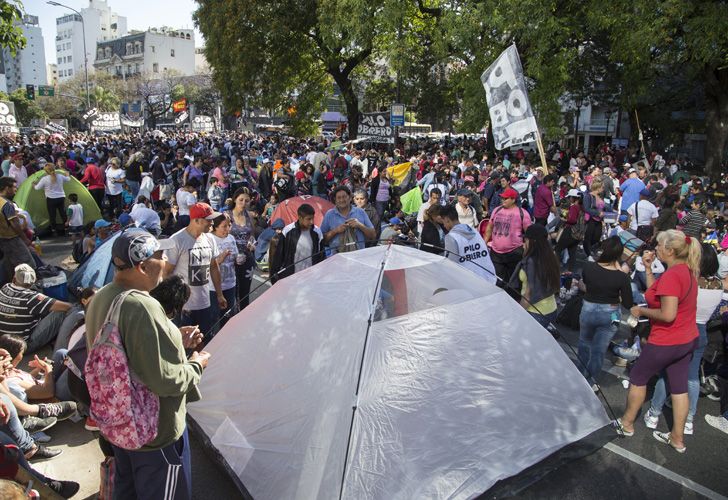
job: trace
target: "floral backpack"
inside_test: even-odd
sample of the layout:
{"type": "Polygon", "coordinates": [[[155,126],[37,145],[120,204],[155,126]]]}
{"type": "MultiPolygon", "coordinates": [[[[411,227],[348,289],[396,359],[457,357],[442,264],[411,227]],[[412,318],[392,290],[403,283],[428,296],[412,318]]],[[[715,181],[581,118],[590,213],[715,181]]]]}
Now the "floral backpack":
{"type": "Polygon", "coordinates": [[[100,431],[105,438],[114,445],[124,449],[135,450],[152,441],[157,436],[159,415],[159,398],[140,381],[130,369],[118,326],[121,304],[132,291],[128,291],[116,297],[88,353],[84,371],[91,403],[90,408],[92,418],[96,421],[100,431]]]}

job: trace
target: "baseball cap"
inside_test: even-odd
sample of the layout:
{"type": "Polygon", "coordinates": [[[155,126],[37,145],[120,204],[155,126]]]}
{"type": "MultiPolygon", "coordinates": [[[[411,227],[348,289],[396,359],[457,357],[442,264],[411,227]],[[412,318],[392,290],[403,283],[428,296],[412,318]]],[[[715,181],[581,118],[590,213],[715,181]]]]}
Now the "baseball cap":
{"type": "Polygon", "coordinates": [[[515,189],[511,188],[506,188],[500,196],[502,198],[508,198],[515,199],[519,196],[515,189]]]}
{"type": "Polygon", "coordinates": [[[630,174],[638,171],[634,168],[629,168],[628,171],[629,175],[630,174]]]}
{"type": "Polygon", "coordinates": [[[470,190],[463,188],[462,188],[457,191],[457,196],[469,196],[471,192],[470,190]]]}
{"type": "Polygon", "coordinates": [[[653,196],[650,190],[645,188],[646,189],[641,190],[639,194],[641,195],[639,196],[649,197],[653,196]]]}
{"type": "Polygon", "coordinates": [[[604,174],[608,174],[612,173],[612,171],[610,167],[604,167],[603,172],[604,174]]]}
{"type": "Polygon", "coordinates": [[[119,222],[122,227],[134,222],[133,218],[132,217],[129,213],[123,212],[119,217],[119,222]]]}
{"type": "Polygon", "coordinates": [[[174,240],[170,239],[157,240],[155,237],[145,230],[136,228],[131,228],[123,231],[115,240],[112,247],[112,257],[115,264],[125,266],[134,266],[150,258],[158,251],[172,249],[175,245],[174,240]]]}
{"type": "Polygon", "coordinates": [[[628,162],[625,162],[623,165],[623,167],[630,168],[631,166],[632,165],[628,162]]]}
{"type": "Polygon", "coordinates": [[[21,285],[32,285],[36,280],[36,274],[33,268],[27,264],[23,263],[16,266],[14,270],[14,277],[16,282],[21,285]]]}
{"type": "Polygon", "coordinates": [[[628,221],[629,218],[628,215],[623,214],[618,216],[620,217],[618,218],[619,222],[624,222],[628,221]]]}
{"type": "Polygon", "coordinates": [[[39,167],[42,168],[49,162],[44,158],[42,157],[37,160],[37,162],[39,167]]]}
{"type": "Polygon", "coordinates": [[[572,189],[569,190],[567,194],[567,197],[578,197],[582,196],[582,193],[577,189],[572,188],[572,189]]]}
{"type": "Polygon", "coordinates": [[[398,217],[394,217],[389,220],[389,224],[392,225],[398,225],[402,224],[402,222],[398,217]]]}
{"type": "Polygon", "coordinates": [[[94,228],[97,229],[111,226],[112,224],[104,219],[97,219],[94,224],[94,228]]]}
{"type": "Polygon", "coordinates": [[[205,219],[210,221],[214,219],[220,215],[220,213],[214,211],[210,205],[206,203],[198,202],[190,207],[190,220],[199,219],[205,219]]]}

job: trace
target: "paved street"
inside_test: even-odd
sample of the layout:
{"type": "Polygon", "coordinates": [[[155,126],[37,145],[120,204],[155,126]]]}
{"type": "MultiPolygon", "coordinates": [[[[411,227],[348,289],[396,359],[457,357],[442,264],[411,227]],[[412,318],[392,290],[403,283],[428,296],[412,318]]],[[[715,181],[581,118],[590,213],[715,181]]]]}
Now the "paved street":
{"type": "MultiPolygon", "coordinates": [[[[650,498],[715,499],[728,498],[728,455],[726,451],[728,437],[704,423],[704,414],[717,414],[720,403],[700,398],[694,436],[686,436],[687,453],[681,455],[653,439],[650,431],[639,420],[634,438],[616,438],[595,453],[562,466],[520,493],[518,498],[537,499],[551,498],[555,499],[650,498]]],[[[103,458],[91,433],[84,430],[82,423],[62,422],[53,429],[53,444],[64,449],[64,459],[37,464],[40,470],[53,477],[73,479],[82,483],[82,489],[78,498],[91,498],[98,488],[98,465],[103,458]]],[[[193,489],[195,498],[238,498],[238,493],[233,483],[205,454],[198,438],[193,436],[193,489]]],[[[625,369],[612,366],[609,356],[604,368],[603,386],[604,396],[616,414],[620,415],[624,408],[626,393],[621,381],[626,377],[625,369]]],[[[59,240],[43,241],[44,259],[57,265],[68,255],[69,243],[59,240]]],[[[569,349],[566,340],[575,348],[579,333],[559,326],[563,337],[560,343],[573,360],[575,356],[569,349]]],[[[253,296],[253,300],[267,289],[269,285],[262,285],[253,296]]],[[[668,430],[667,421],[662,418],[659,429],[668,430]]],[[[257,276],[252,288],[260,286],[263,280],[257,276]]],[[[708,350],[714,348],[718,338],[712,338],[708,350]]],[[[483,498],[495,498],[486,494],[483,498]]]]}

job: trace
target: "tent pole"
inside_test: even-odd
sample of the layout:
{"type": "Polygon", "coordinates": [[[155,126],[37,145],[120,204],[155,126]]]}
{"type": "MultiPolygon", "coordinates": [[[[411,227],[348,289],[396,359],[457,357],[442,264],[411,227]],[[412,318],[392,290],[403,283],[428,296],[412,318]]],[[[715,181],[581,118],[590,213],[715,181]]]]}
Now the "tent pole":
{"type": "Polygon", "coordinates": [[[370,333],[376,310],[377,299],[379,295],[386,263],[391,250],[391,242],[388,246],[380,267],[379,274],[371,306],[370,314],[367,325],[361,357],[357,382],[355,393],[355,403],[352,408],[352,412],[345,456],[345,460],[343,466],[339,498],[341,500],[343,496],[343,491],[348,463],[348,457],[350,449],[355,415],[358,407],[358,397],[360,388],[364,362],[370,333]]]}

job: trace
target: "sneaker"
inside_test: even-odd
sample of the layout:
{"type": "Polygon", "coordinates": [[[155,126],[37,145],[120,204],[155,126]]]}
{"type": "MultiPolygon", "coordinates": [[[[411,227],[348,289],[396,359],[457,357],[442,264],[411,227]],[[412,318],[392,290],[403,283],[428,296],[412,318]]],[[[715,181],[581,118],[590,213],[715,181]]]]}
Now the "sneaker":
{"type": "Polygon", "coordinates": [[[51,436],[50,436],[44,432],[40,431],[39,432],[35,432],[31,434],[31,438],[37,443],[46,443],[51,441],[51,436]]]}
{"type": "Polygon", "coordinates": [[[594,393],[598,393],[600,389],[600,387],[596,384],[592,384],[591,387],[594,393]]]}
{"type": "Polygon", "coordinates": [[[62,454],[63,450],[59,448],[52,448],[39,445],[37,449],[33,455],[28,460],[48,459],[52,459],[62,454]]]}
{"type": "Polygon", "coordinates": [[[694,429],[693,421],[691,420],[687,420],[684,427],[684,434],[687,435],[693,435],[694,429]]]}
{"type": "Polygon", "coordinates": [[[80,487],[79,483],[68,481],[50,480],[47,484],[48,487],[63,498],[67,499],[72,497],[79,491],[80,487]]]}
{"type": "Polygon", "coordinates": [[[65,402],[41,404],[40,403],[38,417],[56,417],[58,421],[64,420],[76,413],[77,407],[76,403],[71,401],[63,401],[65,402]]]}
{"type": "Polygon", "coordinates": [[[728,419],[722,416],[717,416],[705,415],[705,419],[708,424],[724,433],[728,434],[728,419]]]}
{"type": "Polygon", "coordinates": [[[85,424],[84,426],[86,430],[91,431],[99,431],[99,429],[95,420],[88,416],[85,420],[85,424]]]}
{"type": "Polygon", "coordinates": [[[57,418],[55,417],[40,418],[33,416],[26,416],[22,421],[22,425],[25,430],[31,433],[36,432],[41,432],[47,430],[52,427],[57,423],[57,418]]]}
{"type": "Polygon", "coordinates": [[[656,429],[658,425],[659,421],[659,414],[654,414],[650,408],[644,415],[643,419],[647,428],[656,429]]]}
{"type": "Polygon", "coordinates": [[[626,367],[628,363],[629,362],[625,359],[621,357],[617,356],[615,359],[613,364],[618,367],[626,367]]]}

